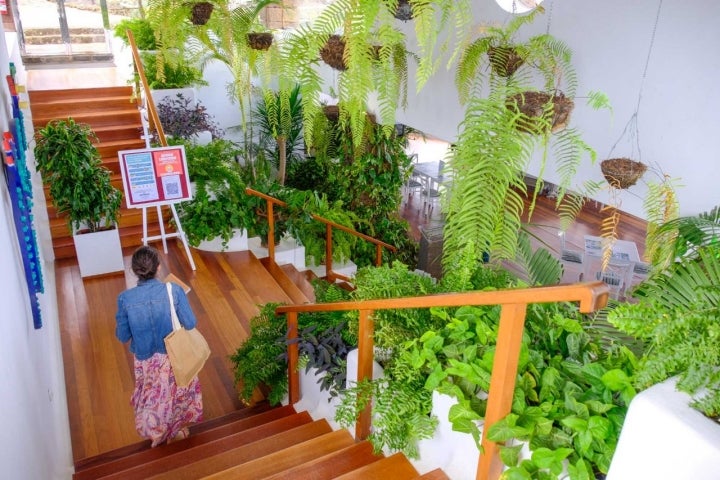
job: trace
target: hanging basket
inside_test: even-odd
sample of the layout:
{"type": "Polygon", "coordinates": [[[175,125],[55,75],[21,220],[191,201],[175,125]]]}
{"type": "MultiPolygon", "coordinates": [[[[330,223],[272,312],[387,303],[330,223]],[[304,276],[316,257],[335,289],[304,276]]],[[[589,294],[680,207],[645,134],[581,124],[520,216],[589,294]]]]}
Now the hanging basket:
{"type": "Polygon", "coordinates": [[[626,158],[615,158],[603,160],[600,165],[601,170],[605,178],[612,187],[622,189],[626,189],[635,184],[640,179],[647,169],[645,164],[626,158]]]}
{"type": "Polygon", "coordinates": [[[413,15],[412,8],[408,0],[398,0],[397,4],[397,8],[394,14],[394,17],[402,21],[408,21],[412,19],[413,15]]]}
{"type": "Polygon", "coordinates": [[[524,59],[519,55],[514,47],[504,46],[499,47],[490,47],[487,52],[487,55],[493,72],[499,76],[507,78],[513,75],[518,68],[524,64],[524,59]]]}
{"type": "Polygon", "coordinates": [[[518,111],[524,115],[516,120],[516,128],[521,131],[536,134],[542,134],[546,132],[542,131],[547,127],[547,122],[543,121],[539,121],[545,113],[546,105],[552,101],[552,113],[551,132],[556,133],[564,129],[569,122],[570,115],[574,107],[574,102],[561,93],[553,95],[543,92],[528,91],[514,95],[507,100],[507,107],[514,111],[518,111]]]}
{"type": "Polygon", "coordinates": [[[325,105],[323,108],[324,113],[328,120],[332,123],[336,123],[339,119],[339,105],[325,105]]]}
{"type": "Polygon", "coordinates": [[[207,2],[200,2],[196,3],[191,3],[191,22],[195,25],[201,26],[207,23],[211,15],[214,8],[214,4],[207,2]]]}
{"type": "Polygon", "coordinates": [[[272,44],[273,40],[273,34],[269,32],[251,32],[247,34],[248,45],[253,49],[258,50],[268,50],[272,44]]]}
{"type": "Polygon", "coordinates": [[[328,65],[337,70],[342,71],[347,69],[344,59],[345,42],[340,35],[331,35],[324,46],[320,49],[320,55],[323,61],[328,65]]]}

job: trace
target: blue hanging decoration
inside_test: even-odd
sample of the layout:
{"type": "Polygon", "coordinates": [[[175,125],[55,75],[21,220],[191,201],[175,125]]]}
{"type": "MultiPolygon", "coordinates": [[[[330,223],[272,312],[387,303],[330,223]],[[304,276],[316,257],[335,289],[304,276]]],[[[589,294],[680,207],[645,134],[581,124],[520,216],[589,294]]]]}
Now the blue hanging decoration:
{"type": "Polygon", "coordinates": [[[22,112],[19,106],[19,99],[12,74],[6,77],[12,100],[13,118],[10,122],[10,131],[3,133],[2,140],[3,166],[12,205],[13,217],[24,269],[33,319],[34,329],[42,328],[42,320],[38,294],[44,292],[44,285],[41,264],[32,211],[33,206],[31,177],[26,162],[27,139],[25,132],[22,112]]]}

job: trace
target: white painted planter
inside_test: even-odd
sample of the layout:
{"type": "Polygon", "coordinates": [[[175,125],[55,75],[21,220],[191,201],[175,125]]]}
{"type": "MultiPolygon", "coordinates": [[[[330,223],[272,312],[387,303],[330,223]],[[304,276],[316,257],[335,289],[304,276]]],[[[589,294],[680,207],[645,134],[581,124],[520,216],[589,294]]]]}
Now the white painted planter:
{"type": "MultiPolygon", "coordinates": [[[[305,247],[299,244],[296,240],[291,237],[284,237],[279,244],[275,246],[275,261],[278,265],[293,264],[298,271],[302,271],[306,270],[305,255],[305,247]]],[[[258,259],[268,257],[268,249],[262,246],[260,237],[253,237],[248,240],[249,248],[258,259]]]]}
{"type": "Polygon", "coordinates": [[[675,379],[670,379],[638,394],[631,402],[607,477],[608,480],[644,479],[663,480],[715,480],[720,478],[720,425],[689,406],[690,396],[675,389],[675,379]]]}
{"type": "Polygon", "coordinates": [[[178,94],[182,94],[185,99],[190,101],[190,105],[196,104],[196,92],[194,87],[184,87],[186,88],[167,89],[151,90],[151,95],[156,106],[165,99],[169,97],[174,99],[178,94]]]}
{"type": "Polygon", "coordinates": [[[99,275],[121,271],[125,269],[119,234],[119,230],[116,228],[110,230],[74,235],[73,238],[81,276],[86,277],[99,275]]]}
{"type": "Polygon", "coordinates": [[[215,252],[221,252],[225,251],[230,252],[243,251],[248,250],[248,242],[247,231],[244,229],[233,229],[234,235],[231,237],[226,246],[223,245],[223,241],[220,236],[208,241],[203,241],[195,248],[199,250],[215,252]]]}

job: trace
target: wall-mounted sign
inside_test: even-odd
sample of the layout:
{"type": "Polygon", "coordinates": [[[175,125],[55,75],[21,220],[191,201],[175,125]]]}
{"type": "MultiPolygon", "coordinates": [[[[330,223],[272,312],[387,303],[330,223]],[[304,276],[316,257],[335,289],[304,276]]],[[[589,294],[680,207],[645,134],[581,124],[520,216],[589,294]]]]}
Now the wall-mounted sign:
{"type": "Polygon", "coordinates": [[[118,155],[120,163],[127,208],[137,208],[175,203],[192,199],[184,146],[154,148],[118,151],[118,155]]]}

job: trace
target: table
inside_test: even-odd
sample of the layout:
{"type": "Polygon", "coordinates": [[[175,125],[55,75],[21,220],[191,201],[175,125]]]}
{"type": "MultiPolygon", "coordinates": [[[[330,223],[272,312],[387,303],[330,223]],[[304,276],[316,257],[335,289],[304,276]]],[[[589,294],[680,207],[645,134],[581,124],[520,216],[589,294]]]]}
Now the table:
{"type": "Polygon", "coordinates": [[[439,196],[440,186],[450,178],[443,173],[444,162],[440,161],[433,161],[431,162],[427,162],[417,163],[413,165],[413,171],[420,179],[424,189],[428,197],[435,197],[439,196]]]}
{"type": "Polygon", "coordinates": [[[622,293],[632,280],[635,265],[641,261],[636,243],[635,242],[623,240],[616,240],[612,246],[610,262],[604,270],[602,266],[603,245],[604,239],[598,236],[586,235],[584,237],[585,250],[584,269],[584,280],[589,281],[602,278],[613,287],[612,282],[608,282],[605,278],[606,273],[611,276],[613,271],[620,272],[622,276],[622,283],[616,286],[618,291],[617,294],[622,293]]]}

